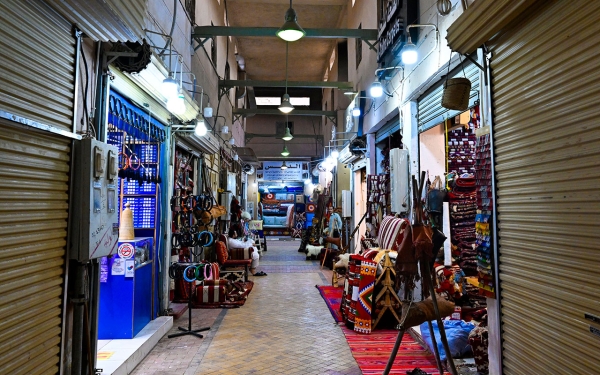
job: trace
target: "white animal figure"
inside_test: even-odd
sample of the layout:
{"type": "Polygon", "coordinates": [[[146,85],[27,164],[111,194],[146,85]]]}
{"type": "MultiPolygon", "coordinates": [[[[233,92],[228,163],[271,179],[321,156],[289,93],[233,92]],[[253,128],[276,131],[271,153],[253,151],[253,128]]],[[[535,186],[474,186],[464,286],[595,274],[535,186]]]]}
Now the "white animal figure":
{"type": "Polygon", "coordinates": [[[310,245],[306,245],[306,258],[307,260],[312,259],[316,259],[320,253],[324,246],[318,246],[310,245]]]}
{"type": "Polygon", "coordinates": [[[337,261],[334,265],[334,270],[341,269],[345,269],[346,271],[348,270],[348,266],[349,258],[350,254],[342,254],[338,256],[338,260],[337,261]]]}

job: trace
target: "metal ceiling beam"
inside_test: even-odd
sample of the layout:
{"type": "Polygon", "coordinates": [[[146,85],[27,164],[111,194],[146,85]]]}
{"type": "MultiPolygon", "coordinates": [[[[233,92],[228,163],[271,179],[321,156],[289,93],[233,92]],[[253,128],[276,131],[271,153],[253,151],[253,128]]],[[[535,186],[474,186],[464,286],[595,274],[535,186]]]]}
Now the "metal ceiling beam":
{"type": "MultiPolygon", "coordinates": [[[[345,90],[353,90],[353,83],[349,82],[340,82],[318,81],[287,81],[287,88],[335,88],[345,90]]],[[[277,81],[255,80],[219,80],[219,87],[242,87],[246,86],[255,87],[286,87],[286,81],[277,81]]]]}
{"type": "MultiPolygon", "coordinates": [[[[275,115],[284,116],[287,115],[277,109],[255,109],[235,108],[232,110],[233,115],[240,115],[244,116],[257,114],[258,115],[275,115]]],[[[308,110],[295,109],[287,114],[289,116],[295,115],[298,116],[318,116],[337,117],[337,111],[308,110]]]]}
{"type": "MultiPolygon", "coordinates": [[[[196,26],[191,36],[202,44],[202,40],[216,36],[256,37],[277,37],[276,32],[280,29],[276,27],[237,27],[215,26],[196,26]]],[[[374,41],[377,40],[378,32],[376,29],[313,29],[305,28],[306,33],[305,38],[357,38],[374,41]]]]}

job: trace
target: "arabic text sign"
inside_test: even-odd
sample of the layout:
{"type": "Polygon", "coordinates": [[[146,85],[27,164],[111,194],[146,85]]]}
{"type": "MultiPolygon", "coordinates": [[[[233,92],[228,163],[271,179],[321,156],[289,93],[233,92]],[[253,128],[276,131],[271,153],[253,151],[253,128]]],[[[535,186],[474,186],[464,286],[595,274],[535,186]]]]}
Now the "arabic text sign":
{"type": "Polygon", "coordinates": [[[263,180],[276,180],[293,181],[297,181],[302,180],[302,162],[285,162],[288,168],[282,170],[281,167],[283,162],[279,161],[272,162],[263,162],[263,180]]]}

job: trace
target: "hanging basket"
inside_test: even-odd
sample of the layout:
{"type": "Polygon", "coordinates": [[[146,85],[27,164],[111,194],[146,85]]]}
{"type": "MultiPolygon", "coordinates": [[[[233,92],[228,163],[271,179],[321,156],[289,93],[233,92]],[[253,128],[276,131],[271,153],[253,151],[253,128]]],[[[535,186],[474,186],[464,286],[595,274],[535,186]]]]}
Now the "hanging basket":
{"type": "Polygon", "coordinates": [[[443,96],[441,106],[447,109],[464,111],[468,109],[471,86],[471,81],[466,78],[452,78],[447,80],[444,84],[443,96]]]}

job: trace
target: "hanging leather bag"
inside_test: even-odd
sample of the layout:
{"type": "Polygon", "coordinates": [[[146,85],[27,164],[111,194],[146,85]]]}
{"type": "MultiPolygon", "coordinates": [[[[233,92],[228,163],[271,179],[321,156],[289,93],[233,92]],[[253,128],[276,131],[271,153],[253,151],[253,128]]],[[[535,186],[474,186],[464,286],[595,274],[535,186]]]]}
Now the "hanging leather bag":
{"type": "Polygon", "coordinates": [[[427,196],[428,211],[434,213],[442,213],[443,207],[443,203],[446,199],[447,194],[447,190],[443,187],[442,182],[440,176],[436,176],[433,182],[430,186],[427,196]]]}

